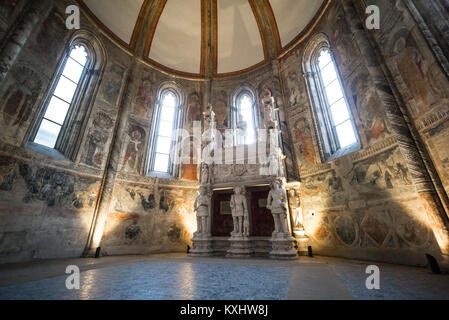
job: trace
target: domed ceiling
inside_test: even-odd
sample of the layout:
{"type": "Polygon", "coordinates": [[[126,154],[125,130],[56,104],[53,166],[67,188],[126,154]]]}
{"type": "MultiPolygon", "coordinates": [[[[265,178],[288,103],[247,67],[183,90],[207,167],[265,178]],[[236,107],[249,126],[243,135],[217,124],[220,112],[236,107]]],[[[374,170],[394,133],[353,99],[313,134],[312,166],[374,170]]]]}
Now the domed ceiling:
{"type": "Polygon", "coordinates": [[[197,77],[217,77],[235,75],[251,70],[276,58],[297,42],[312,26],[327,6],[330,0],[86,0],[80,1],[84,10],[101,26],[104,32],[121,44],[137,54],[141,54],[150,64],[174,74],[197,77]]]}

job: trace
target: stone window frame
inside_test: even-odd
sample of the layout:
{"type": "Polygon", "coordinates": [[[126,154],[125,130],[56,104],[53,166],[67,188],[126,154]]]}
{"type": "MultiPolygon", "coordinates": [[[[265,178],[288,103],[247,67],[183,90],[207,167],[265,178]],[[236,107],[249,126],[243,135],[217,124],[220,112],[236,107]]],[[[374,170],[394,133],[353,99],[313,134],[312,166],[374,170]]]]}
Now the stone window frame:
{"type": "Polygon", "coordinates": [[[362,145],[352,109],[347,96],[347,91],[344,83],[342,79],[338,64],[335,58],[335,51],[328,38],[325,34],[319,33],[312,38],[307,45],[303,55],[302,66],[309,100],[311,108],[311,112],[315,130],[317,137],[318,145],[322,163],[328,162],[357,151],[361,149],[362,145]],[[323,82],[321,78],[321,73],[318,64],[318,57],[322,50],[327,50],[331,53],[331,57],[336,70],[339,81],[354,130],[356,142],[349,146],[342,148],[339,147],[339,143],[337,135],[332,125],[330,110],[324,90],[323,82]]]}
{"type": "Polygon", "coordinates": [[[82,138],[87,126],[89,118],[95,102],[107,61],[107,56],[106,51],[101,41],[92,33],[86,30],[80,30],[75,32],[66,46],[45,96],[37,113],[30,129],[25,138],[24,146],[29,149],[35,151],[57,158],[75,162],[81,147],[82,138]],[[54,92],[61,76],[72,49],[79,45],[83,46],[86,50],[88,54],[88,59],[85,68],[86,70],[80,79],[76,90],[54,148],[47,147],[34,142],[34,141],[54,92]]]}
{"type": "Polygon", "coordinates": [[[149,177],[160,178],[175,179],[179,173],[179,164],[174,160],[176,155],[179,151],[179,143],[175,143],[180,139],[174,133],[183,128],[183,121],[185,98],[184,90],[180,85],[172,81],[161,84],[161,85],[157,91],[155,107],[153,111],[152,121],[150,135],[149,145],[147,149],[147,153],[145,169],[145,175],[149,177]],[[175,95],[177,103],[176,106],[176,115],[173,139],[170,156],[170,160],[168,173],[156,172],[152,170],[154,164],[156,152],[156,141],[158,134],[157,130],[159,125],[161,114],[162,101],[165,94],[170,92],[175,95]]]}
{"type": "MultiPolygon", "coordinates": [[[[250,96],[253,102],[252,107],[252,111],[254,124],[255,134],[256,134],[255,139],[255,143],[257,143],[257,131],[260,127],[260,123],[258,116],[258,111],[257,100],[255,90],[251,85],[247,84],[242,84],[236,89],[232,95],[230,112],[231,114],[231,127],[233,130],[233,146],[237,146],[237,138],[236,134],[238,105],[240,98],[245,94],[250,96]]],[[[247,145],[245,142],[243,145],[247,145]]]]}

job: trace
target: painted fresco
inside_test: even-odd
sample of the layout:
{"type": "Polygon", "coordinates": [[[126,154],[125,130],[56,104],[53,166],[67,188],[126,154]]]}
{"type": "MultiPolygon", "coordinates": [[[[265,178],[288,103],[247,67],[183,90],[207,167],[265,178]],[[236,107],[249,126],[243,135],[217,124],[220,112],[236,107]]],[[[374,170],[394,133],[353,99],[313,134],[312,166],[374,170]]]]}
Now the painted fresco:
{"type": "MultiPolygon", "coordinates": [[[[202,121],[202,116],[201,112],[202,108],[201,103],[201,95],[197,92],[192,92],[188,97],[186,110],[185,114],[184,129],[188,130],[193,135],[193,125],[195,121],[202,121]]],[[[194,164],[194,147],[193,138],[190,138],[188,143],[190,150],[190,163],[184,163],[182,170],[182,179],[192,181],[198,181],[198,164],[194,164]]]]}
{"type": "Polygon", "coordinates": [[[93,178],[85,178],[72,175],[41,166],[31,165],[11,159],[0,157],[0,188],[1,196],[0,201],[10,199],[13,194],[13,201],[24,203],[32,203],[41,202],[50,207],[73,209],[93,208],[95,202],[99,185],[93,178]]]}
{"type": "Polygon", "coordinates": [[[4,125],[11,127],[15,127],[23,125],[29,121],[32,115],[33,109],[42,88],[42,82],[39,75],[34,71],[26,67],[19,67],[18,69],[13,71],[13,79],[9,81],[9,85],[0,103],[0,109],[2,113],[2,121],[4,125]]]}
{"type": "Polygon", "coordinates": [[[230,113],[230,109],[228,105],[229,95],[226,91],[223,90],[213,91],[213,100],[212,105],[213,103],[217,124],[217,128],[222,129],[230,127],[230,121],[229,117],[230,113]]]}
{"type": "Polygon", "coordinates": [[[406,103],[413,99],[415,104],[414,105],[416,109],[412,110],[415,117],[428,110],[429,107],[438,100],[440,91],[436,83],[432,74],[431,67],[426,59],[422,55],[412,34],[407,33],[407,31],[400,31],[394,38],[392,58],[394,59],[396,66],[407,89],[409,94],[406,103]]]}
{"type": "Polygon", "coordinates": [[[154,105],[154,99],[155,95],[154,90],[155,83],[154,74],[145,72],[138,87],[137,92],[134,98],[132,105],[132,113],[140,118],[149,119],[151,116],[154,105]]]}
{"type": "Polygon", "coordinates": [[[295,142],[295,149],[297,158],[300,165],[300,169],[309,167],[315,164],[315,149],[312,137],[313,132],[309,124],[309,122],[306,118],[302,117],[295,121],[293,131],[293,138],[295,142]]]}
{"type": "Polygon", "coordinates": [[[363,71],[357,74],[351,82],[352,99],[359,115],[361,126],[359,126],[359,132],[362,131],[369,143],[377,142],[386,138],[390,133],[390,131],[382,105],[377,95],[376,90],[372,84],[368,74],[363,71]]]}
{"type": "Polygon", "coordinates": [[[202,107],[200,95],[198,92],[194,92],[189,95],[187,102],[187,106],[185,114],[185,118],[184,129],[187,129],[191,133],[193,129],[193,125],[194,121],[201,121],[202,119],[201,113],[202,107]]]}
{"type": "Polygon", "coordinates": [[[100,184],[97,178],[81,176],[39,165],[32,164],[0,156],[0,218],[2,222],[0,226],[0,259],[5,262],[73,256],[80,256],[87,240],[87,236],[90,226],[100,184]]]}
{"type": "Polygon", "coordinates": [[[87,139],[85,147],[85,155],[84,162],[88,165],[97,168],[101,168],[103,164],[104,160],[107,155],[106,144],[108,142],[113,130],[114,126],[114,121],[109,115],[102,111],[99,111],[93,118],[92,126],[90,126],[87,136],[87,139]]]}
{"type": "Polygon", "coordinates": [[[43,22],[43,26],[30,47],[32,51],[39,55],[39,59],[40,63],[44,63],[52,69],[54,68],[55,60],[57,62],[64,47],[64,40],[67,33],[67,30],[65,26],[65,17],[60,14],[57,10],[52,10],[47,19],[43,22]]]}
{"type": "Polygon", "coordinates": [[[124,78],[126,72],[126,68],[115,63],[112,63],[107,69],[103,77],[103,85],[100,91],[102,99],[111,105],[115,105],[118,103],[118,99],[120,94],[124,78]]]}
{"type": "Polygon", "coordinates": [[[143,127],[132,121],[129,121],[128,126],[127,135],[125,139],[125,147],[126,149],[124,157],[122,170],[129,172],[138,173],[142,169],[143,165],[142,163],[144,154],[144,148],[147,137],[146,131],[143,127]]]}
{"type": "Polygon", "coordinates": [[[333,45],[335,46],[336,52],[335,57],[337,61],[339,69],[344,70],[348,69],[353,61],[353,57],[357,56],[359,53],[357,49],[356,45],[352,39],[351,33],[347,24],[343,13],[340,10],[332,29],[332,33],[329,35],[333,40],[333,45]]]}
{"type": "Polygon", "coordinates": [[[449,178],[449,150],[448,146],[449,136],[449,121],[444,121],[436,126],[427,133],[428,138],[431,149],[436,156],[434,161],[439,164],[440,170],[443,174],[442,178],[446,183],[446,187],[449,191],[449,184],[448,186],[449,178]]]}
{"type": "Polygon", "coordinates": [[[129,248],[147,246],[146,251],[151,250],[174,248],[185,248],[196,228],[196,219],[193,209],[193,203],[196,194],[195,190],[159,187],[157,183],[152,186],[136,186],[124,184],[116,184],[112,206],[112,211],[109,216],[103,241],[107,250],[110,252],[119,248],[129,248]]]}

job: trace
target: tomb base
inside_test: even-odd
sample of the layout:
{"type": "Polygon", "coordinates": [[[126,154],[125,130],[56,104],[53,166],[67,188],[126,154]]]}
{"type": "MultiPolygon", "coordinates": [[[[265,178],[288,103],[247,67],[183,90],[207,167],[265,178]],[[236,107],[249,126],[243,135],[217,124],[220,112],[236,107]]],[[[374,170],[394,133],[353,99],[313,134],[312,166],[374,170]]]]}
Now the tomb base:
{"type": "Polygon", "coordinates": [[[196,257],[204,257],[213,256],[214,252],[213,247],[213,242],[211,237],[209,236],[194,236],[192,239],[192,248],[189,253],[189,256],[196,257]]]}
{"type": "Polygon", "coordinates": [[[227,253],[226,257],[235,258],[247,258],[253,256],[254,252],[252,245],[252,243],[249,237],[241,236],[232,236],[229,240],[230,244],[230,248],[227,252],[227,253]]]}
{"type": "Polygon", "coordinates": [[[297,253],[294,249],[293,242],[296,240],[289,235],[291,234],[277,234],[272,237],[270,241],[272,245],[272,250],[269,254],[271,259],[275,259],[292,260],[298,259],[297,253]]]}

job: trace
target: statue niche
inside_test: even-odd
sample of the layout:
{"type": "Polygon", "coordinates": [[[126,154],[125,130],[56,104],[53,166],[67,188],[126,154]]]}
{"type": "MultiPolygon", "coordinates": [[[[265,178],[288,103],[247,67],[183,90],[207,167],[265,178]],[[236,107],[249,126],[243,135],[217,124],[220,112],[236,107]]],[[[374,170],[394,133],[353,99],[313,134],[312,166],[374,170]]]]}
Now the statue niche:
{"type": "Polygon", "coordinates": [[[237,237],[245,237],[249,236],[249,224],[248,217],[247,200],[242,187],[238,186],[234,188],[234,193],[231,197],[230,205],[232,210],[233,223],[234,229],[230,236],[237,237]]]}
{"type": "Polygon", "coordinates": [[[209,220],[210,214],[209,208],[210,204],[210,195],[205,187],[200,187],[199,194],[196,199],[194,203],[194,209],[196,213],[197,221],[197,230],[194,235],[196,237],[206,237],[210,236],[209,220]]]}
{"type": "Polygon", "coordinates": [[[290,236],[287,225],[287,195],[285,191],[282,187],[282,180],[276,179],[271,183],[270,187],[271,189],[268,196],[267,203],[267,207],[271,212],[273,216],[275,227],[275,229],[272,236],[275,238],[286,237],[290,236]]]}

